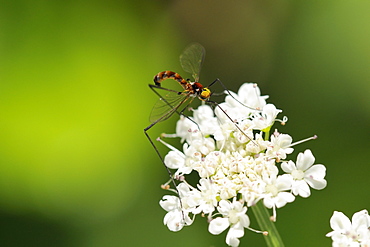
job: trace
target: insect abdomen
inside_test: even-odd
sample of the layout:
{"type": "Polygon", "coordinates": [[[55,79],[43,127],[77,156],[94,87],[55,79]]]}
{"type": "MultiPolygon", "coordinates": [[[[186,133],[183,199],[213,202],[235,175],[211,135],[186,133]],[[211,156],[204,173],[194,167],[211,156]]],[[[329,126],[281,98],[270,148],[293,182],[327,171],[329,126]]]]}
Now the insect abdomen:
{"type": "Polygon", "coordinates": [[[188,82],[179,75],[179,74],[172,71],[165,71],[158,73],[154,78],[154,82],[157,86],[161,86],[161,82],[164,80],[168,79],[172,79],[177,81],[184,87],[187,83],[188,82]]]}

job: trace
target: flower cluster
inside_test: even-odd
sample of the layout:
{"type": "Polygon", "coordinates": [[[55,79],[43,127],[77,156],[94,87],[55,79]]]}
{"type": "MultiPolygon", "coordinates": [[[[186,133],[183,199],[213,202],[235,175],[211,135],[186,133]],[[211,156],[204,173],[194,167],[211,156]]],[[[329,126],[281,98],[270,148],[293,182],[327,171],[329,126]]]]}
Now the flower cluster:
{"type": "Polygon", "coordinates": [[[333,242],[332,247],[366,247],[370,246],[370,217],[367,210],[362,210],[354,214],[351,222],[348,217],[341,212],[335,211],[332,216],[330,220],[330,224],[333,231],[325,235],[332,238],[333,242]]]}
{"type": "Polygon", "coordinates": [[[249,228],[250,221],[246,213],[248,208],[254,205],[261,199],[266,208],[273,209],[272,220],[276,220],[276,208],[280,208],[295,200],[295,196],[310,197],[310,188],[320,190],[326,187],[326,167],[320,164],[314,165],[315,159],[310,149],[298,154],[296,162],[286,159],[293,151],[292,137],[287,134],[279,133],[276,129],[270,136],[270,131],[273,125],[277,121],[285,123],[287,119],[280,120],[276,117],[281,111],[272,104],[266,103],[267,96],[261,96],[260,91],[256,84],[248,83],[242,85],[237,94],[227,91],[225,102],[214,106],[214,110],[208,105],[203,104],[198,109],[194,110],[193,117],[187,117],[181,116],[176,128],[176,134],[162,136],[167,137],[180,137],[183,144],[182,152],[161,140],[159,140],[171,149],[165,157],[164,161],[167,167],[176,170],[174,175],[180,182],[176,189],[178,196],[168,195],[164,196],[160,203],[161,207],[168,212],[164,219],[164,223],[172,231],[180,231],[184,226],[192,224],[197,214],[208,217],[209,223],[209,233],[218,234],[229,228],[226,239],[226,243],[231,246],[238,246],[241,238],[244,234],[244,228],[249,228]],[[191,173],[197,173],[200,181],[194,186],[187,182],[186,177],[191,173]]]}

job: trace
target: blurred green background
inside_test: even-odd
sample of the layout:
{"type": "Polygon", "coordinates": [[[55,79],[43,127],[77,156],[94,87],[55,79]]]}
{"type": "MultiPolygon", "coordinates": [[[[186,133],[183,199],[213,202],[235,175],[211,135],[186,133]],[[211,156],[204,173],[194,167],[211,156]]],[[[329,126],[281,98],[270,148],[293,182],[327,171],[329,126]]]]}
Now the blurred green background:
{"type": "MultiPolygon", "coordinates": [[[[13,1],[0,1],[0,246],[97,246],[225,246],[226,232],[217,237],[207,232],[207,222],[199,217],[194,224],[177,233],[170,232],[162,223],[165,213],[157,203],[166,192],[159,187],[169,177],[142,131],[149,123],[148,116],[157,98],[148,87],[156,73],[165,70],[174,70],[187,78],[177,59],[187,44],[196,41],[206,46],[207,54],[201,75],[201,82],[206,85],[219,77],[231,90],[235,90],[244,82],[258,82],[263,94],[289,117],[288,126],[278,128],[282,132],[291,134],[296,141],[317,133],[319,139],[297,146],[292,159],[307,148],[312,149],[318,163],[326,164],[328,185],[323,191],[314,191],[308,199],[301,198],[279,210],[277,226],[287,246],[330,246],[332,241],[324,236],[330,231],[329,220],[334,210],[342,211],[348,215],[365,208],[370,209],[369,187],[370,59],[369,1],[238,1],[214,0],[194,1],[28,1],[17,0],[13,1]]],[[[176,117],[150,129],[150,135],[154,138],[163,132],[174,133],[176,117]]],[[[240,246],[265,246],[260,235],[247,231],[240,246]]],[[[252,216],[252,227],[258,228],[252,216]]]]}

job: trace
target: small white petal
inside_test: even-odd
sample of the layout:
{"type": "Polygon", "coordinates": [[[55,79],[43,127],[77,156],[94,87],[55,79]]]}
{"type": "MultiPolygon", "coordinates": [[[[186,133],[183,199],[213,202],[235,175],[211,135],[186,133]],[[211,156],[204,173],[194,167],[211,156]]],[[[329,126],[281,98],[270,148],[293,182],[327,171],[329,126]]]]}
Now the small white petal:
{"type": "Polygon", "coordinates": [[[294,201],[295,199],[295,198],[291,193],[287,192],[280,192],[276,198],[275,204],[277,208],[280,208],[284,206],[289,202],[289,203],[294,201]]]}
{"type": "Polygon", "coordinates": [[[244,236],[244,228],[239,224],[234,224],[229,230],[226,237],[226,243],[230,246],[239,246],[240,240],[238,239],[244,236]]]}
{"type": "Polygon", "coordinates": [[[296,162],[297,168],[298,169],[304,171],[306,171],[308,168],[314,164],[315,159],[312,153],[308,148],[304,153],[299,153],[297,159],[297,164],[296,162]]]}
{"type": "MultiPolygon", "coordinates": [[[[163,221],[166,226],[167,224],[168,229],[175,232],[179,231],[183,228],[185,224],[184,219],[185,216],[183,212],[179,210],[174,210],[176,211],[171,211],[166,214],[163,221]]],[[[187,221],[187,225],[188,223],[189,225],[193,222],[189,219],[191,221],[187,221]]]]}
{"type": "Polygon", "coordinates": [[[358,229],[364,227],[366,230],[370,225],[368,212],[367,210],[364,210],[357,212],[353,215],[352,220],[352,224],[355,229],[358,229]]]}
{"type": "Polygon", "coordinates": [[[306,198],[310,196],[310,189],[307,183],[303,180],[297,180],[299,181],[295,181],[292,186],[292,193],[295,195],[299,195],[304,198],[306,198]]]}
{"type": "Polygon", "coordinates": [[[317,190],[320,190],[325,188],[327,184],[327,181],[324,179],[317,180],[309,178],[306,178],[305,180],[310,186],[311,187],[317,190]]]}
{"type": "Polygon", "coordinates": [[[296,167],[294,162],[292,161],[287,161],[289,162],[284,162],[281,164],[281,168],[282,168],[284,172],[289,173],[290,173],[294,170],[296,170],[296,167]]]}
{"type": "Polygon", "coordinates": [[[276,180],[276,187],[277,187],[279,191],[289,190],[291,187],[293,180],[292,176],[289,174],[282,174],[284,175],[279,175],[276,180]]]}
{"type": "MultiPolygon", "coordinates": [[[[283,148],[288,148],[292,143],[292,137],[290,135],[286,134],[281,134],[278,136],[279,142],[279,146],[283,148]]],[[[293,151],[293,148],[291,148],[291,151],[293,151]]]]}
{"type": "Polygon", "coordinates": [[[164,161],[164,162],[168,168],[173,169],[177,169],[184,166],[185,164],[185,158],[183,154],[179,152],[173,151],[172,150],[165,156],[164,161]]]}
{"type": "Polygon", "coordinates": [[[245,214],[244,214],[239,217],[239,221],[241,225],[241,226],[246,228],[249,227],[250,223],[249,217],[245,214]]]}
{"type": "Polygon", "coordinates": [[[232,209],[232,205],[230,201],[226,200],[221,200],[219,203],[218,210],[221,214],[226,215],[227,215],[230,210],[232,209]]]}
{"type": "Polygon", "coordinates": [[[305,174],[305,180],[311,187],[315,189],[320,190],[326,187],[327,183],[327,182],[324,178],[326,174],[326,170],[325,166],[321,165],[315,165],[308,169],[305,174]]]}
{"type": "Polygon", "coordinates": [[[309,176],[320,179],[324,178],[326,174],[326,167],[324,165],[318,164],[319,165],[314,165],[308,169],[307,170],[305,173],[306,176],[309,176]]]}
{"type": "Polygon", "coordinates": [[[219,217],[215,219],[214,219],[209,223],[209,227],[208,229],[211,234],[216,235],[220,234],[222,232],[228,228],[230,224],[228,218],[223,218],[219,217]]]}
{"type": "Polygon", "coordinates": [[[179,206],[179,198],[175,196],[165,195],[159,203],[162,208],[167,211],[172,211],[178,208],[179,206]]]}
{"type": "Polygon", "coordinates": [[[347,216],[345,216],[342,212],[334,211],[333,215],[330,220],[330,224],[331,228],[335,231],[343,231],[343,230],[351,228],[351,223],[347,216]]]}
{"type": "Polygon", "coordinates": [[[265,197],[263,200],[264,205],[268,208],[272,208],[274,206],[274,202],[271,197],[265,197]]]}

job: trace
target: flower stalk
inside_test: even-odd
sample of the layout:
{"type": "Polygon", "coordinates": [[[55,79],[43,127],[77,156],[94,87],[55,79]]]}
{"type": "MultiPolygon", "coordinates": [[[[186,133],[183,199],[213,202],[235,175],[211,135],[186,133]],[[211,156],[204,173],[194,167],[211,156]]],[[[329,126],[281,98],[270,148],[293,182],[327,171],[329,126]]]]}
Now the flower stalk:
{"type": "Polygon", "coordinates": [[[267,231],[268,234],[263,234],[265,240],[268,247],[284,247],[284,244],[280,236],[278,231],[275,226],[274,222],[270,221],[270,216],[268,211],[261,201],[259,201],[256,205],[252,206],[251,209],[256,218],[258,224],[261,230],[267,231]]]}

